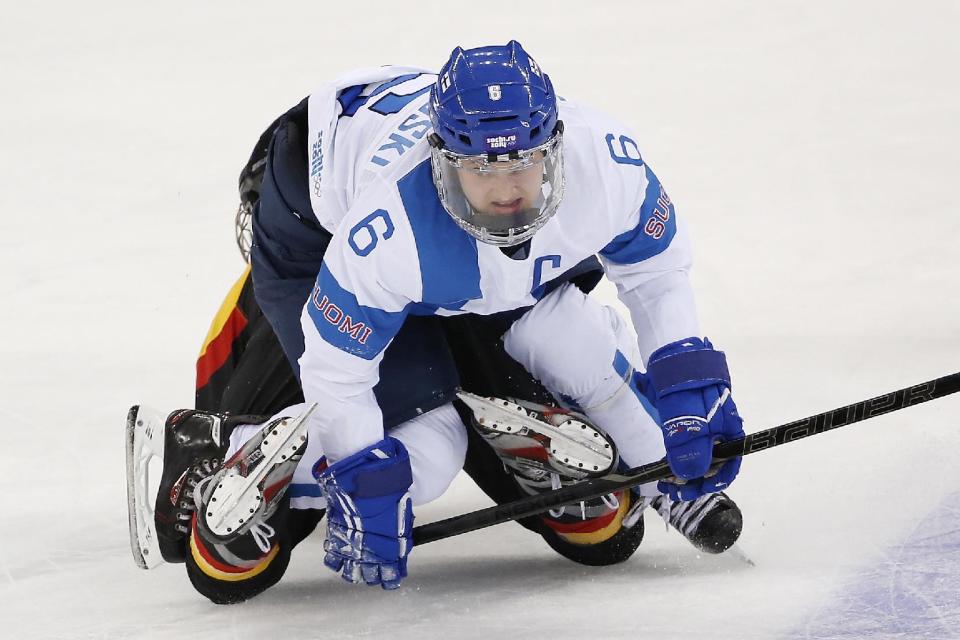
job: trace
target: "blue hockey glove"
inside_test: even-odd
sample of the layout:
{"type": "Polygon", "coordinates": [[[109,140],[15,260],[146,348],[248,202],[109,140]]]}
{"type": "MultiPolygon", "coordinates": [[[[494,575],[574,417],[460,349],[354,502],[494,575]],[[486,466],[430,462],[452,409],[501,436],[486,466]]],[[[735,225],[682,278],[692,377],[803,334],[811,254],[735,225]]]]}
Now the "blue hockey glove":
{"type": "Polygon", "coordinates": [[[413,511],[408,490],[412,483],[412,474],[407,450],[399,440],[389,437],[322,470],[315,469],[314,473],[324,492],[327,504],[327,539],[324,544],[325,553],[324,564],[352,583],[380,584],[383,589],[396,589],[407,574],[407,557],[412,546],[413,511]]]}
{"type": "Polygon", "coordinates": [[[739,457],[727,461],[712,476],[704,477],[711,466],[713,443],[744,437],[742,422],[730,393],[730,378],[724,353],[714,350],[708,339],[690,338],[665,345],[652,354],[647,368],[648,390],[658,411],[669,465],[676,478],[687,481],[683,484],[661,482],[659,488],[674,500],[692,500],[705,494],[722,490],[732,483],[738,473],[741,461],[739,457]]]}

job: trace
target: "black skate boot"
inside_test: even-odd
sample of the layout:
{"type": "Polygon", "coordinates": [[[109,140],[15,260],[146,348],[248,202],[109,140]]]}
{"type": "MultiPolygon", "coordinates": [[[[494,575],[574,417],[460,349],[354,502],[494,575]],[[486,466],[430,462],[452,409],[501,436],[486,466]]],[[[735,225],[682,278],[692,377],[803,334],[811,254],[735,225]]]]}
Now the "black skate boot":
{"type": "Polygon", "coordinates": [[[289,561],[290,549],[313,529],[320,515],[304,529],[299,525],[300,534],[291,529],[289,502],[283,498],[306,449],[308,420],[316,404],[298,417],[277,417],[264,424],[213,474],[200,481],[193,489],[193,503],[197,506],[191,522],[192,531],[188,539],[187,573],[195,589],[216,603],[227,604],[248,600],[275,584],[282,576],[289,561]]]}
{"type": "MultiPolygon", "coordinates": [[[[619,459],[614,442],[583,415],[558,408],[520,401],[481,397],[461,391],[459,398],[472,409],[474,427],[495,452],[523,492],[532,495],[574,484],[586,479],[603,476],[615,468],[619,459]]],[[[625,491],[553,509],[540,517],[542,526],[537,529],[551,548],[572,561],[591,566],[609,565],[624,561],[632,555],[642,540],[644,530],[642,521],[636,518],[633,526],[624,526],[624,519],[635,505],[633,492],[625,491]]]]}
{"type": "Polygon", "coordinates": [[[180,410],[173,413],[166,419],[163,470],[155,508],[155,516],[160,552],[165,562],[184,562],[186,552],[185,541],[195,507],[194,490],[199,483],[216,472],[222,465],[229,443],[229,435],[235,427],[244,424],[262,424],[267,416],[231,416],[192,410],[180,410]]]}
{"type": "Polygon", "coordinates": [[[665,496],[659,496],[650,500],[650,505],[657,510],[666,521],[683,535],[695,547],[704,553],[718,554],[730,549],[736,542],[741,534],[743,523],[741,511],[732,499],[722,492],[705,495],[693,501],[671,501],[665,496]]]}
{"type": "Polygon", "coordinates": [[[162,562],[181,563],[185,561],[187,536],[194,506],[194,489],[200,481],[216,472],[221,467],[229,442],[230,431],[240,424],[261,424],[266,418],[262,416],[230,416],[195,410],[180,410],[172,412],[164,421],[159,413],[146,407],[133,406],[127,416],[127,471],[131,545],[135,561],[143,569],[153,568],[162,562]],[[162,470],[155,496],[150,485],[150,461],[155,458],[162,459],[162,470]]]}

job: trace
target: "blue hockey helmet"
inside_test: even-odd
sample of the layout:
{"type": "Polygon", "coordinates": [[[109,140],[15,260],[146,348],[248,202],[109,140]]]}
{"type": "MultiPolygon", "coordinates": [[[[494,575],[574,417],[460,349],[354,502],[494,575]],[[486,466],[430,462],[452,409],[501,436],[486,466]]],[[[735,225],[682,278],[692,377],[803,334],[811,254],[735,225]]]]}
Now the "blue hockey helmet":
{"type": "Polygon", "coordinates": [[[515,39],[504,46],[489,46],[467,50],[457,47],[441,70],[436,83],[431,89],[429,114],[434,130],[449,151],[465,155],[498,154],[539,146],[553,136],[557,121],[557,102],[551,81],[515,39]]]}
{"type": "Polygon", "coordinates": [[[460,226],[483,242],[506,246],[522,243],[544,225],[558,208],[563,191],[562,158],[562,123],[558,120],[557,101],[550,79],[515,40],[506,44],[465,50],[457,46],[441,70],[430,93],[429,114],[434,131],[430,138],[434,182],[444,207],[460,226]]]}

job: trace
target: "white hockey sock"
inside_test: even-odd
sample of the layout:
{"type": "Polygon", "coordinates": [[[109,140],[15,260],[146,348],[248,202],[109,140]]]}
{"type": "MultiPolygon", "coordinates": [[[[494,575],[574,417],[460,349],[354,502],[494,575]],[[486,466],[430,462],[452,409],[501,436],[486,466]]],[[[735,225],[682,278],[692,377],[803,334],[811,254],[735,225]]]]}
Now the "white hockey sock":
{"type": "MultiPolygon", "coordinates": [[[[657,461],[666,455],[660,428],[643,401],[639,398],[632,385],[622,382],[615,393],[600,404],[584,407],[584,412],[592,422],[609,434],[617,445],[622,461],[631,468],[657,461]]],[[[652,497],[660,494],[654,482],[637,487],[642,495],[652,497]]]]}
{"type": "MultiPolygon", "coordinates": [[[[387,434],[403,442],[408,451],[414,480],[410,490],[414,505],[424,504],[437,498],[446,490],[463,465],[467,447],[467,437],[465,428],[452,404],[448,403],[391,429],[387,434]]],[[[306,450],[294,473],[290,487],[291,496],[290,505],[292,509],[325,508],[325,503],[312,472],[313,467],[323,454],[318,438],[309,438],[306,450]]],[[[240,425],[233,430],[230,437],[230,444],[226,458],[230,457],[252,437],[261,431],[264,425],[240,425]]],[[[296,415],[307,405],[296,405],[285,410],[283,414],[296,415]]]]}

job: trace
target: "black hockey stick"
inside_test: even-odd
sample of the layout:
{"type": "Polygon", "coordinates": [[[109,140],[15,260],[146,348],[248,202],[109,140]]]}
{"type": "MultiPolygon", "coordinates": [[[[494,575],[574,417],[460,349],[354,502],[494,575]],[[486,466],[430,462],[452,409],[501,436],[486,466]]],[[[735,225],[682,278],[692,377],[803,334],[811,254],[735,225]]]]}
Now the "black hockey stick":
{"type": "MultiPolygon", "coordinates": [[[[715,445],[713,453],[714,465],[736,456],[747,455],[952,394],[960,391],[960,372],[930,381],[748,435],[744,438],[715,445]]],[[[414,545],[420,545],[509,521],[538,514],[563,505],[596,498],[643,483],[669,478],[672,474],[665,460],[650,464],[528,497],[416,527],[413,531],[414,545]]]]}

